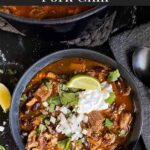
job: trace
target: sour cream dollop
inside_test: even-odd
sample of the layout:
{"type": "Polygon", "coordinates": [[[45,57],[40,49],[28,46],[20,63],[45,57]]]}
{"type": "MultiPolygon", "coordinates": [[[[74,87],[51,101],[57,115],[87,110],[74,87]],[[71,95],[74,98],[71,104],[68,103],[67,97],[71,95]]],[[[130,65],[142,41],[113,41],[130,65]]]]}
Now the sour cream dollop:
{"type": "Polygon", "coordinates": [[[77,111],[79,113],[89,113],[95,110],[103,110],[108,108],[109,106],[109,104],[105,102],[105,99],[109,98],[111,92],[113,92],[112,85],[107,83],[108,82],[105,82],[101,83],[101,85],[102,89],[100,91],[99,89],[95,90],[86,90],[82,92],[79,93],[79,100],[77,108],[78,108],[77,111]]]}

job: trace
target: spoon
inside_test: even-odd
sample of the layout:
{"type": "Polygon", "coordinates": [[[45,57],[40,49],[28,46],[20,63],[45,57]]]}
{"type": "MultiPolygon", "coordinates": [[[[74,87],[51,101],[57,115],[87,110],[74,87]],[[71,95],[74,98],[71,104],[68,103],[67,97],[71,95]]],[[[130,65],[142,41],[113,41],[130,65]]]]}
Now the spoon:
{"type": "Polygon", "coordinates": [[[150,48],[148,47],[140,47],[136,49],[133,54],[132,59],[132,64],[133,70],[135,74],[143,83],[149,87],[150,87],[150,48]]]}

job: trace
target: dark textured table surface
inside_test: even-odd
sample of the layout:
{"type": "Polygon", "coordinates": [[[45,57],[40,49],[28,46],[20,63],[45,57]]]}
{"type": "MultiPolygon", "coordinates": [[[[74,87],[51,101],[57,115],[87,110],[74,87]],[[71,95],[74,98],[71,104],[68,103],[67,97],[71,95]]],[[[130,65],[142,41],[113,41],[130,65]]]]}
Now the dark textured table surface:
{"type": "MultiPolygon", "coordinates": [[[[36,39],[32,39],[25,37],[24,37],[10,33],[5,32],[0,30],[0,68],[2,68],[6,70],[10,68],[12,69],[16,69],[18,73],[14,74],[4,74],[0,76],[0,78],[1,82],[5,83],[11,91],[12,92],[15,86],[15,84],[20,77],[26,69],[30,66],[36,61],[42,57],[55,51],[68,48],[74,48],[78,46],[74,45],[71,45],[71,46],[66,43],[61,43],[49,41],[45,41],[41,39],[35,38],[36,39]],[[13,80],[15,77],[15,81],[13,80]]],[[[0,108],[0,125],[3,125],[4,121],[7,121],[6,125],[4,125],[5,129],[4,132],[0,133],[0,145],[1,145],[5,146],[7,150],[17,150],[17,149],[12,139],[9,127],[8,118],[8,114],[4,114],[0,108]]],[[[125,26],[130,27],[134,26],[133,17],[132,19],[129,17],[133,16],[129,12],[124,10],[123,12],[128,16],[124,21],[127,24],[116,21],[114,27],[114,31],[121,32],[121,30],[119,30],[118,26],[122,26],[124,28],[125,26]]],[[[93,48],[89,47],[87,48],[92,49],[98,51],[107,55],[113,58],[114,58],[112,52],[111,52],[107,42],[101,46],[91,47],[93,48]]],[[[136,147],[136,150],[145,150],[144,145],[141,137],[136,147]]],[[[138,17],[137,23],[140,22],[145,22],[148,20],[146,16],[146,19],[142,20],[141,21],[138,17]]],[[[141,8],[139,8],[138,11],[141,12],[141,8]]],[[[119,20],[119,16],[117,19],[119,20]]],[[[121,13],[120,16],[122,15],[121,13]]]]}

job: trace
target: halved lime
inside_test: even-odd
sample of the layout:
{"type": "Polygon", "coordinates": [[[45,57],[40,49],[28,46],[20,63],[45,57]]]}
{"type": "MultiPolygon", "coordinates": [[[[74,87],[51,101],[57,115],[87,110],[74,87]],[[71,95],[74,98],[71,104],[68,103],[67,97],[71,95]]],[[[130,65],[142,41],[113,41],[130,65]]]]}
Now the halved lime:
{"type": "Polygon", "coordinates": [[[84,89],[89,90],[97,90],[95,89],[101,90],[101,86],[99,81],[97,79],[87,75],[77,75],[73,76],[67,84],[67,87],[72,88],[84,89]]]}
{"type": "Polygon", "coordinates": [[[8,89],[4,84],[0,83],[0,105],[4,111],[6,113],[10,106],[11,100],[11,95],[8,89]]]}

